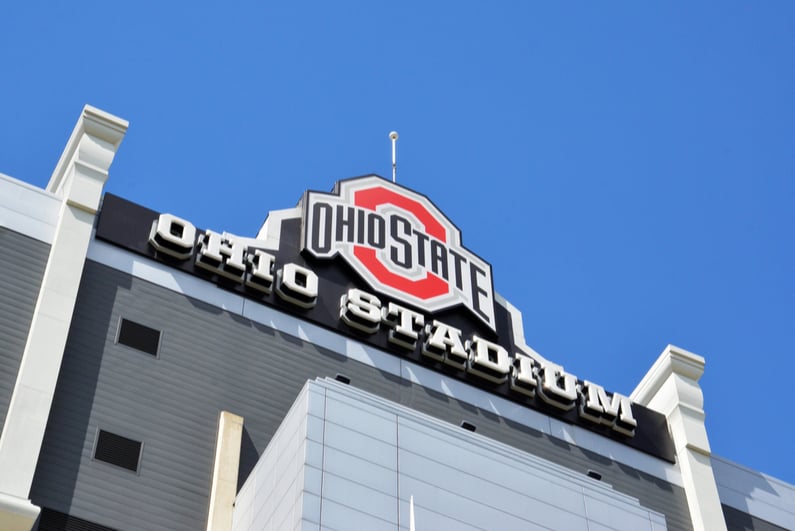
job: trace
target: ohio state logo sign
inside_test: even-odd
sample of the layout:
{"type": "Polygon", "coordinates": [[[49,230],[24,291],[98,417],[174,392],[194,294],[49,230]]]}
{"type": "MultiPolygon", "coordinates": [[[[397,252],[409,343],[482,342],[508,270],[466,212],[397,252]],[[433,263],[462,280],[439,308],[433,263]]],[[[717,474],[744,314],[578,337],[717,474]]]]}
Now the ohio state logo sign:
{"type": "Polygon", "coordinates": [[[302,248],[316,258],[329,259],[339,255],[376,291],[432,313],[462,304],[494,331],[495,327],[493,285],[490,265],[463,247],[459,230],[425,197],[377,176],[373,175],[339,182],[332,193],[307,192],[303,202],[302,248]]]}

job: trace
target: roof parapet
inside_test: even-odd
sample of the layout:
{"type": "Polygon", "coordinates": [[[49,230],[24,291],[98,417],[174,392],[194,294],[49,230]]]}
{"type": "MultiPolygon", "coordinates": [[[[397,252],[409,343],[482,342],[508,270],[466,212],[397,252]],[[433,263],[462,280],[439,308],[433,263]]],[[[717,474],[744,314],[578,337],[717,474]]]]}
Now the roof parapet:
{"type": "Polygon", "coordinates": [[[45,190],[58,196],[66,198],[67,202],[90,213],[96,213],[104,184],[108,177],[108,171],[121,142],[125,135],[129,124],[127,121],[87,104],[83,109],[79,118],[45,190]]]}

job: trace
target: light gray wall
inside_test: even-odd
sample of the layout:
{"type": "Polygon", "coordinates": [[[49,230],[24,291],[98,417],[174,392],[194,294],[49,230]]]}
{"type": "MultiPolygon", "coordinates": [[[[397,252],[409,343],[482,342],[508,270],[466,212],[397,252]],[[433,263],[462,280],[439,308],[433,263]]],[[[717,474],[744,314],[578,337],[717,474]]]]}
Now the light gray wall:
{"type": "Polygon", "coordinates": [[[246,478],[307,380],[344,372],[356,387],[456,424],[465,418],[477,424],[479,433],[562,465],[581,475],[595,468],[615,490],[638,498],[643,506],[666,515],[669,529],[690,529],[682,489],[651,476],[452,399],[214,307],[90,261],[85,270],[31,497],[34,503],[102,524],[125,529],[198,529],[205,525],[218,413],[224,409],[245,417],[242,451],[241,481],[246,478]],[[144,442],[139,475],[90,459],[97,431],[99,427],[144,442]],[[120,316],[163,330],[158,359],[113,342],[120,316]]]}
{"type": "Polygon", "coordinates": [[[307,422],[313,424],[317,417],[308,415],[307,386],[302,391],[239,492],[236,500],[233,516],[233,531],[277,529],[282,530],[300,529],[305,512],[318,521],[320,502],[320,477],[319,470],[321,463],[318,459],[319,454],[310,452],[310,460],[316,467],[307,467],[307,446],[315,443],[307,440],[307,432],[316,434],[318,430],[313,426],[307,427],[307,422]]]}
{"type": "Polygon", "coordinates": [[[785,482],[717,456],[712,455],[712,466],[723,510],[729,529],[753,529],[766,530],[795,529],[795,487],[785,482]]]}
{"type": "Polygon", "coordinates": [[[0,226],[0,305],[0,428],[3,426],[19,368],[49,251],[49,245],[0,226]]]}
{"type": "Polygon", "coordinates": [[[520,530],[536,529],[658,531],[666,528],[663,515],[642,507],[635,499],[617,492],[608,486],[532,455],[418,413],[356,389],[331,381],[310,381],[237,497],[234,531],[273,529],[348,529],[389,530],[409,528],[409,500],[413,495],[417,528],[426,529],[478,530],[483,529],[520,530]]]}
{"type": "Polygon", "coordinates": [[[602,480],[620,491],[638,498],[643,505],[665,514],[669,529],[692,530],[684,490],[659,478],[533,429],[497,416],[490,412],[450,398],[419,386],[412,385],[400,401],[418,410],[457,425],[464,419],[477,426],[477,432],[532,454],[539,456],[583,474],[592,469],[602,475],[602,480]]]}

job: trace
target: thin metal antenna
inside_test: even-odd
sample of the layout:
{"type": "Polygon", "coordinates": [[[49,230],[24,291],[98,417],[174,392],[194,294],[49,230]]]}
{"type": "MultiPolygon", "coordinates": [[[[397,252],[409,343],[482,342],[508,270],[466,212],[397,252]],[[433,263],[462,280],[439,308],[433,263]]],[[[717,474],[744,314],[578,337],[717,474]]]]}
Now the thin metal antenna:
{"type": "Polygon", "coordinates": [[[389,132],[389,137],[392,142],[392,180],[394,184],[396,181],[396,142],[399,137],[398,133],[395,131],[389,132]]]}

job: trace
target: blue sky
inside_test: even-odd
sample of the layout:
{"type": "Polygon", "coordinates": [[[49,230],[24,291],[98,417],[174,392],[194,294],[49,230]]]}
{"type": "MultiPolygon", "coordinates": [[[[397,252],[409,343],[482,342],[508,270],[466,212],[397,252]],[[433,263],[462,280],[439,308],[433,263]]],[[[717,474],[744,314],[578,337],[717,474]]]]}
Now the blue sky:
{"type": "Polygon", "coordinates": [[[707,358],[703,384],[709,439],[716,454],[795,483],[790,380],[795,372],[795,249],[792,235],[795,217],[795,3],[726,1],[711,2],[242,2],[218,8],[215,3],[12,2],[0,7],[0,172],[44,187],[84,103],[91,103],[132,123],[112,168],[107,190],[149,207],[185,217],[198,226],[253,237],[268,211],[293,206],[306,188],[329,190],[337,179],[369,173],[390,174],[389,130],[398,130],[398,182],[426,194],[461,228],[464,244],[492,264],[496,289],[523,312],[529,345],[575,374],[628,394],[669,342],[707,358]]]}

